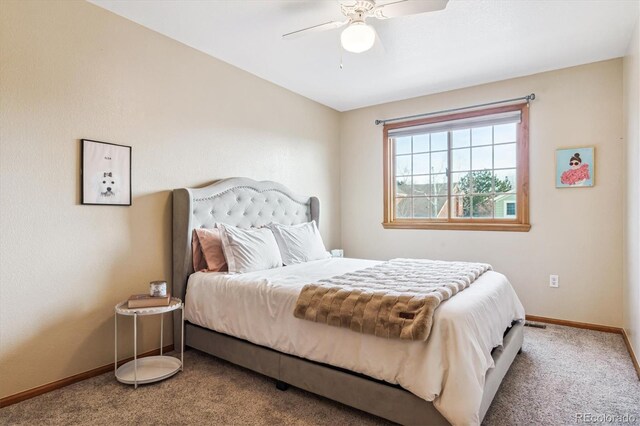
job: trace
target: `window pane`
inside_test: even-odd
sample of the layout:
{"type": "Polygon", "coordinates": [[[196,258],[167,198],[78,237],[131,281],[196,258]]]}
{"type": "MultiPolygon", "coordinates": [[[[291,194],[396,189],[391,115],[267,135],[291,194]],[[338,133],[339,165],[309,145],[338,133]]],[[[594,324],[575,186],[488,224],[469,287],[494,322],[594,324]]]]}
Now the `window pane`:
{"type": "Polygon", "coordinates": [[[411,153],[411,138],[410,136],[408,137],[404,137],[396,138],[394,139],[395,143],[395,152],[397,155],[400,154],[407,154],[411,153]]]}
{"type": "Polygon", "coordinates": [[[492,144],[492,125],[487,127],[472,128],[472,145],[476,146],[481,145],[488,145],[492,144]]]}
{"type": "Polygon", "coordinates": [[[482,171],[474,171],[472,175],[472,192],[481,194],[493,192],[493,184],[492,180],[493,176],[492,172],[489,170],[484,170],[482,171]]]}
{"type": "Polygon", "coordinates": [[[470,129],[464,129],[462,130],[456,130],[452,132],[452,148],[464,147],[468,147],[470,144],[470,129]]]}
{"type": "Polygon", "coordinates": [[[462,173],[451,173],[452,185],[452,195],[470,193],[471,187],[470,172],[464,172],[462,173]]]}
{"type": "Polygon", "coordinates": [[[472,197],[472,209],[474,218],[492,218],[493,216],[494,201],[492,196],[488,195],[489,196],[476,196],[472,197]]]}
{"type": "Polygon", "coordinates": [[[492,146],[486,146],[488,147],[472,148],[472,169],[475,170],[492,169],[492,146]]]}
{"type": "Polygon", "coordinates": [[[502,145],[497,145],[494,147],[495,159],[495,164],[494,168],[509,168],[516,167],[516,143],[512,144],[502,145]]]}
{"type": "Polygon", "coordinates": [[[395,216],[398,218],[411,218],[411,212],[412,198],[396,198],[396,205],[395,216]]]}
{"type": "Polygon", "coordinates": [[[431,134],[431,151],[435,151],[446,150],[448,149],[447,132],[443,132],[439,133],[435,133],[431,134]]]}
{"type": "Polygon", "coordinates": [[[451,208],[452,208],[451,212],[452,218],[470,218],[471,214],[471,197],[452,197],[451,200],[452,205],[451,208]]]}
{"type": "Polygon", "coordinates": [[[452,171],[467,171],[471,169],[470,153],[470,149],[456,149],[452,150],[452,171]]]}
{"type": "Polygon", "coordinates": [[[411,155],[396,156],[396,168],[395,172],[396,176],[411,175],[411,155]]]}
{"type": "Polygon", "coordinates": [[[414,199],[414,217],[419,218],[431,218],[431,199],[428,197],[419,197],[414,199]]]}
{"type": "Polygon", "coordinates": [[[510,216],[514,216],[516,213],[516,203],[514,202],[507,202],[509,203],[505,203],[505,205],[506,215],[510,216]]]}
{"type": "Polygon", "coordinates": [[[446,150],[445,152],[441,152],[431,153],[431,173],[445,173],[448,166],[448,158],[446,150]]]}
{"type": "Polygon", "coordinates": [[[427,152],[430,150],[429,147],[429,136],[430,135],[427,134],[423,135],[417,135],[413,137],[413,151],[414,153],[419,152],[427,152]]]}
{"type": "Polygon", "coordinates": [[[435,174],[431,176],[431,184],[432,182],[431,191],[431,195],[447,195],[447,174],[435,174]]]}
{"type": "Polygon", "coordinates": [[[396,177],[396,197],[405,197],[411,195],[411,185],[412,181],[410,176],[403,177],[396,177]]]}
{"type": "Polygon", "coordinates": [[[516,169],[509,169],[507,170],[502,170],[494,171],[494,180],[495,192],[499,193],[510,192],[516,192],[516,169]]]}
{"type": "Polygon", "coordinates": [[[432,217],[440,219],[448,219],[448,207],[446,203],[447,197],[431,197],[432,207],[432,217]]]}
{"type": "Polygon", "coordinates": [[[414,199],[414,215],[418,218],[433,218],[446,219],[448,215],[446,203],[447,197],[419,197],[414,199]]]}
{"type": "Polygon", "coordinates": [[[424,176],[413,176],[413,195],[418,196],[424,196],[429,195],[429,186],[430,188],[429,181],[429,174],[424,176]]]}
{"type": "Polygon", "coordinates": [[[429,174],[429,153],[425,154],[417,154],[413,156],[413,174],[429,174]]]}
{"type": "Polygon", "coordinates": [[[516,127],[517,123],[507,124],[494,126],[494,143],[516,142],[516,127]]]}

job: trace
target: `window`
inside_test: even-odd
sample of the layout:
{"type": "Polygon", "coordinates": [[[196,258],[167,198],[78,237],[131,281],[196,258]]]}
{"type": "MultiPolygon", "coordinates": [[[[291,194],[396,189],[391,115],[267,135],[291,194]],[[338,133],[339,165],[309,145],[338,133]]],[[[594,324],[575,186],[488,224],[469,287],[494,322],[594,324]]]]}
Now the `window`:
{"type": "Polygon", "coordinates": [[[515,207],[516,203],[514,202],[506,202],[505,205],[505,217],[515,217],[516,215],[516,211],[515,207]]]}
{"type": "Polygon", "coordinates": [[[528,104],[519,104],[398,123],[389,123],[384,126],[384,228],[494,230],[526,231],[530,229],[528,207],[528,104]]]}

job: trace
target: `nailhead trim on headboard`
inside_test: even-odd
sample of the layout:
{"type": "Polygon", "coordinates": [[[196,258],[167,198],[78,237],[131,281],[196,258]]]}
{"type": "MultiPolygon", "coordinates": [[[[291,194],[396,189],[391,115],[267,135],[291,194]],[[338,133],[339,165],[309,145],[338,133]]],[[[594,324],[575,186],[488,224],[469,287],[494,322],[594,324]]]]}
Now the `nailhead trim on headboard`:
{"type": "Polygon", "coordinates": [[[304,203],[296,200],[292,198],[289,194],[284,193],[284,192],[277,189],[272,189],[258,190],[252,187],[246,186],[239,186],[232,188],[211,196],[202,198],[194,198],[193,201],[204,201],[213,199],[229,192],[232,192],[238,189],[247,189],[252,190],[258,193],[271,192],[277,192],[283,195],[288,198],[292,201],[296,203],[301,205],[308,206],[309,202],[304,203]]]}

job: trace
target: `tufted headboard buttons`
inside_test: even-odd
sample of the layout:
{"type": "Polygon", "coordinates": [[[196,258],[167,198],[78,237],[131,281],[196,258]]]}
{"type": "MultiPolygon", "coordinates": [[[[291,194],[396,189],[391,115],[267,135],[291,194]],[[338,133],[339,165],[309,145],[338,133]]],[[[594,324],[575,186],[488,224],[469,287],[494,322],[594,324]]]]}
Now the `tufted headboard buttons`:
{"type": "Polygon", "coordinates": [[[311,221],[310,197],[301,199],[276,189],[269,189],[259,190],[254,186],[238,186],[217,194],[204,197],[192,198],[194,227],[212,228],[215,223],[222,223],[229,224],[243,228],[260,227],[272,222],[290,225],[311,221]]]}

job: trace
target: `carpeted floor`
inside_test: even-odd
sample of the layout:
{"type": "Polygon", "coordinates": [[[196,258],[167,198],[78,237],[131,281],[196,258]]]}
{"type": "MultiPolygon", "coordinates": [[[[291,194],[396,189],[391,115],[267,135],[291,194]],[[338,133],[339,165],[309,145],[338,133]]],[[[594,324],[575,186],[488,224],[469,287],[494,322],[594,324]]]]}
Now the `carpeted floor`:
{"type": "MultiPolygon", "coordinates": [[[[356,425],[371,424],[385,424],[383,420],[294,388],[280,393],[272,380],[193,350],[185,352],[185,371],[168,380],[135,389],[117,382],[111,372],[0,410],[0,423],[13,425],[84,424],[98,425],[143,424],[198,425],[251,424],[269,425],[280,424],[356,425]]],[[[608,416],[600,424],[640,424],[640,384],[621,337],[617,335],[550,325],[546,330],[525,327],[525,344],[502,384],[484,421],[485,425],[551,425],[578,424],[576,414],[608,416]]]]}

